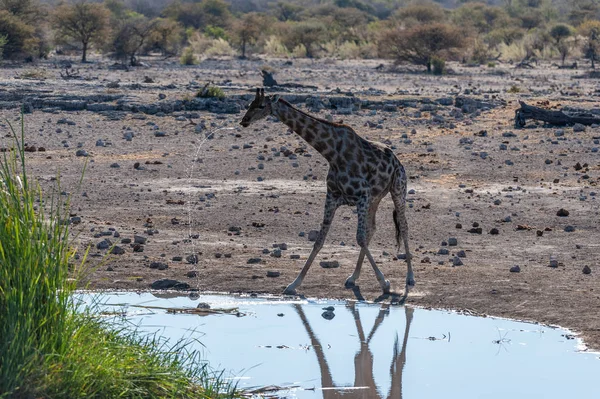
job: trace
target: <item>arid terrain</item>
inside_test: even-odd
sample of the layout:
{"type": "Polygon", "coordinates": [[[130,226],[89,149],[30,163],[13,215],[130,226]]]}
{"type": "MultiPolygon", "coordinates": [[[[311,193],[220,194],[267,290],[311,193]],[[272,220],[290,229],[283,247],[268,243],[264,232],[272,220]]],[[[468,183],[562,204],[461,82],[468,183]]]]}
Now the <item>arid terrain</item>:
{"type": "MultiPolygon", "coordinates": [[[[208,291],[279,294],[294,279],[311,251],[310,231],[319,229],[323,210],[327,164],[323,157],[283,124],[271,118],[244,129],[238,124],[255,88],[263,85],[260,69],[268,65],[281,86],[267,89],[267,93],[278,93],[304,111],[350,125],[363,137],[389,145],[404,165],[410,178],[407,211],[417,284],[406,303],[562,325],[581,334],[589,348],[600,349],[600,227],[598,185],[600,181],[600,126],[557,127],[529,121],[524,129],[515,129],[513,119],[519,100],[552,109],[582,108],[598,115],[600,88],[596,79],[583,78],[587,70],[559,69],[548,64],[521,70],[509,64],[472,68],[451,64],[452,72],[440,77],[395,68],[386,61],[280,60],[205,60],[199,66],[183,67],[174,62],[148,59],[149,66],[129,70],[109,70],[110,60],[97,60],[79,67],[68,79],[57,59],[36,65],[4,65],[0,70],[0,117],[19,127],[19,105],[25,102],[25,138],[29,170],[48,194],[60,184],[57,192],[71,197],[71,226],[80,259],[89,245],[88,289],[149,290],[156,280],[177,279],[180,288],[208,291]],[[195,99],[195,94],[208,82],[223,89],[227,100],[195,99]]],[[[359,251],[356,244],[356,216],[351,208],[341,207],[338,212],[324,247],[298,292],[309,297],[356,298],[357,291],[344,289],[345,278],[352,273],[359,251]],[[322,268],[320,261],[339,261],[338,268],[322,268]]],[[[376,234],[369,248],[395,292],[403,293],[406,263],[396,258],[391,198],[386,197],[379,208],[376,234]]],[[[375,300],[381,293],[371,268],[365,263],[358,285],[365,300],[375,300]]],[[[1,148],[14,147],[6,121],[1,122],[1,148]]]]}

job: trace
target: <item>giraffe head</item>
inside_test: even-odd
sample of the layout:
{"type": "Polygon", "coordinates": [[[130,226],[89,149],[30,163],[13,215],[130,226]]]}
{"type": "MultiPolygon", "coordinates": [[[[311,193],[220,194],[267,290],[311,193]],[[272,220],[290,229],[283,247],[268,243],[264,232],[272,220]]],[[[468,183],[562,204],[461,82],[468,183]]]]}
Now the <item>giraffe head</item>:
{"type": "Polygon", "coordinates": [[[270,96],[265,97],[264,93],[264,89],[257,88],[256,92],[256,96],[250,105],[240,124],[244,127],[247,127],[251,124],[257,121],[266,117],[272,113],[272,102],[277,101],[277,98],[270,96]]]}

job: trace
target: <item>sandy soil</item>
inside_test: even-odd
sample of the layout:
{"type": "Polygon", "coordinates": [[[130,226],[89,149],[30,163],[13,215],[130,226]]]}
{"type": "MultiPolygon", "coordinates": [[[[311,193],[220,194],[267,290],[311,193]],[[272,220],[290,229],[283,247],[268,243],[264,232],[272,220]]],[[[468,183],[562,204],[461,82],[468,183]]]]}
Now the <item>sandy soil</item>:
{"type": "MultiPolygon", "coordinates": [[[[351,91],[362,99],[416,99],[414,106],[401,107],[397,112],[360,110],[350,115],[338,115],[335,110],[324,109],[317,116],[341,119],[364,137],[390,144],[410,175],[408,216],[417,285],[406,303],[428,307],[447,308],[564,326],[579,332],[591,348],[600,349],[600,251],[598,187],[600,175],[599,126],[575,133],[572,128],[547,127],[530,122],[526,129],[514,130],[513,120],[518,98],[533,104],[548,100],[547,106],[594,108],[598,92],[595,80],[572,78],[584,71],[559,70],[550,66],[523,71],[504,64],[493,68],[454,68],[455,73],[442,77],[390,71],[390,67],[375,69],[382,61],[348,61],[266,60],[251,61],[221,60],[185,68],[166,62],[150,61],[151,67],[128,72],[107,70],[108,60],[81,66],[81,74],[90,80],[63,80],[51,62],[34,67],[11,66],[0,69],[0,93],[23,92],[125,94],[130,101],[145,103],[185,98],[209,80],[223,87],[228,95],[245,93],[262,84],[258,69],[265,64],[275,68],[277,81],[316,85],[320,96],[341,96],[351,91]],[[505,105],[465,114],[452,105],[425,106],[421,99],[453,98],[459,94],[488,101],[503,101],[505,105]],[[42,72],[45,79],[17,79],[31,71],[42,72]],[[464,250],[463,266],[453,266],[453,257],[464,250]],[[444,246],[450,237],[457,239],[458,246],[444,246]],[[468,232],[478,222],[482,234],[468,232]],[[556,216],[561,207],[569,212],[569,216],[556,216]],[[584,265],[591,269],[591,274],[583,274],[584,265]],[[518,264],[520,273],[508,271],[518,264]],[[143,83],[146,75],[155,83],[143,83]]],[[[207,129],[199,133],[182,112],[158,116],[126,113],[119,120],[91,111],[64,112],[37,109],[26,117],[27,144],[46,150],[27,153],[27,163],[46,191],[56,188],[55,176],[60,175],[61,191],[72,196],[72,217],[81,222],[71,226],[81,255],[90,244],[89,289],[147,290],[156,279],[173,278],[202,291],[216,291],[278,294],[295,278],[311,250],[308,231],[320,228],[325,192],[326,161],[284,125],[271,119],[243,130],[238,124],[243,114],[196,113],[195,123],[205,122],[207,129]],[[108,256],[96,245],[107,238],[124,249],[124,254],[108,256]],[[146,238],[146,243],[136,246],[122,241],[136,235],[146,238]],[[185,261],[189,255],[197,255],[198,263],[185,261]],[[88,151],[89,157],[76,156],[79,149],[88,151]],[[123,138],[127,132],[135,133],[131,142],[123,138]],[[85,174],[80,188],[78,182],[86,162],[85,174]],[[287,249],[276,251],[275,244],[286,244],[287,249]],[[281,146],[296,154],[291,160],[281,146]],[[268,271],[281,273],[278,277],[267,277],[268,271]],[[249,263],[250,258],[260,258],[259,263],[249,263]],[[66,117],[72,124],[57,123],[66,117]]],[[[357,291],[344,289],[344,280],[352,272],[359,252],[355,243],[356,215],[348,207],[339,209],[326,244],[298,292],[310,297],[355,298],[357,291]],[[318,262],[336,259],[341,267],[325,270],[318,262]]],[[[403,293],[406,265],[395,257],[391,200],[388,196],[380,207],[371,251],[396,293],[403,293]]],[[[359,282],[361,296],[372,301],[382,294],[371,269],[366,264],[359,282]]],[[[0,116],[15,123],[19,116],[16,109],[1,109],[0,116]]],[[[0,146],[11,147],[7,126],[2,123],[0,146]]]]}

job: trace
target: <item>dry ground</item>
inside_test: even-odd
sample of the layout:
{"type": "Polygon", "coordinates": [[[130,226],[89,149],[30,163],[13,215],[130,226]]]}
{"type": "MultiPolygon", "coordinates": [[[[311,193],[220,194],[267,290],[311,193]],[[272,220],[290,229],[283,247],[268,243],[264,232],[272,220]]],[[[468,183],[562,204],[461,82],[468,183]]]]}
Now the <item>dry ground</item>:
{"type": "MultiPolygon", "coordinates": [[[[342,120],[367,139],[389,142],[410,175],[408,216],[417,284],[407,303],[428,307],[456,309],[564,326],[581,333],[589,347],[600,349],[600,241],[598,192],[600,157],[597,151],[600,127],[589,127],[584,131],[531,124],[526,129],[514,130],[512,121],[518,98],[532,104],[549,99],[549,106],[571,105],[591,109],[597,105],[597,84],[590,79],[572,79],[584,71],[559,70],[549,66],[523,71],[504,64],[494,68],[455,68],[455,74],[439,77],[374,69],[380,61],[349,62],[345,61],[266,60],[254,61],[220,60],[186,68],[164,62],[130,72],[108,71],[103,60],[83,67],[81,72],[94,80],[63,81],[50,63],[35,67],[6,67],[0,70],[0,91],[20,90],[77,93],[124,93],[135,102],[156,102],[160,93],[172,100],[194,94],[194,89],[208,80],[224,87],[227,94],[242,93],[262,84],[258,69],[265,64],[275,68],[278,81],[316,85],[323,96],[373,88],[386,91],[374,99],[453,97],[466,92],[479,99],[503,99],[506,105],[464,116],[452,106],[406,107],[394,112],[362,110],[346,116],[326,109],[318,114],[342,120]],[[30,70],[43,72],[45,79],[14,79],[30,70]],[[453,266],[452,257],[463,249],[462,266],[453,266]],[[442,246],[451,236],[458,240],[458,246],[442,246]],[[120,80],[121,88],[106,88],[108,82],[120,80]],[[483,234],[467,232],[478,222],[483,234]],[[142,84],[136,91],[124,87],[133,82],[142,84]],[[568,217],[556,216],[561,207],[569,211],[568,217]],[[157,83],[143,84],[144,75],[157,83]],[[591,267],[591,274],[583,275],[584,266],[591,267]],[[508,272],[517,264],[521,273],[508,272]],[[552,256],[559,267],[549,267],[552,256]],[[368,120],[381,128],[366,126],[368,120]],[[437,254],[444,247],[450,254],[437,254]],[[575,164],[588,166],[576,171],[575,164]],[[576,230],[566,233],[568,224],[576,230]],[[488,234],[495,227],[499,234],[488,234]]],[[[37,109],[26,117],[27,144],[45,147],[46,151],[26,153],[31,171],[48,191],[55,183],[54,178],[60,173],[61,189],[72,195],[72,213],[82,221],[72,227],[81,252],[90,243],[91,264],[98,266],[89,277],[90,289],[147,290],[156,279],[173,278],[202,291],[248,292],[279,294],[300,270],[311,249],[307,232],[319,228],[325,193],[326,161],[282,124],[271,120],[243,129],[238,125],[243,113],[224,116],[200,111],[196,123],[203,119],[209,128],[200,134],[180,113],[136,119],[132,113],[117,121],[90,111],[47,113],[37,109]],[[125,249],[125,254],[105,257],[106,251],[95,248],[105,237],[125,249]],[[140,253],[119,240],[136,235],[148,238],[140,253]],[[292,160],[279,153],[282,147],[307,150],[292,160]],[[287,244],[278,258],[273,244],[287,244]],[[186,262],[187,255],[198,254],[198,264],[186,262]],[[149,268],[154,261],[166,264],[166,269],[149,268]],[[77,149],[89,151],[89,157],[76,157],[77,149]],[[82,187],[76,186],[87,159],[82,187]],[[120,237],[97,236],[102,232],[119,233],[120,237]],[[267,271],[280,271],[280,277],[266,277],[267,271]],[[127,131],[135,134],[130,142],[122,137],[127,131]],[[75,125],[56,123],[66,117],[75,125]],[[260,258],[260,264],[248,263],[249,258],[260,258]],[[206,139],[205,132],[214,132],[213,139],[206,139]],[[95,146],[100,138],[107,146],[95,146]]],[[[344,279],[352,272],[359,251],[355,243],[356,216],[350,208],[340,208],[325,246],[298,292],[311,297],[355,298],[355,292],[343,288],[344,279]],[[340,268],[326,270],[318,265],[321,260],[339,260],[340,268]]],[[[406,263],[395,259],[391,200],[387,197],[379,208],[377,233],[370,248],[395,292],[403,292],[406,263]]],[[[381,292],[372,272],[367,264],[358,282],[365,299],[374,300],[381,292]]],[[[18,111],[3,109],[0,115],[13,122],[18,118],[18,111]]],[[[2,146],[11,147],[6,124],[1,126],[2,146]]]]}

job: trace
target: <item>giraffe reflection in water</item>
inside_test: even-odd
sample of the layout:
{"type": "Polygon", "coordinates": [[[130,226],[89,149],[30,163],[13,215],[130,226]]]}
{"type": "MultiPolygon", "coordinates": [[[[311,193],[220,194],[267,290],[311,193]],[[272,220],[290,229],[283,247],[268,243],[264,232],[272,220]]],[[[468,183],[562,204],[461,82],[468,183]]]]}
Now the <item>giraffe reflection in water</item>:
{"type": "Polygon", "coordinates": [[[362,398],[367,399],[384,398],[402,398],[402,375],[406,360],[406,351],[409,332],[414,310],[409,307],[404,307],[406,319],[406,323],[401,347],[397,332],[393,348],[393,357],[389,369],[391,385],[387,396],[383,396],[378,392],[373,373],[373,355],[369,347],[372,338],[390,311],[390,304],[383,304],[369,333],[365,335],[358,310],[355,302],[349,302],[346,307],[353,315],[361,347],[354,357],[354,387],[342,386],[335,386],[330,368],[324,353],[322,345],[312,328],[301,306],[293,305],[307,331],[319,365],[324,399],[347,398],[362,398]]]}

